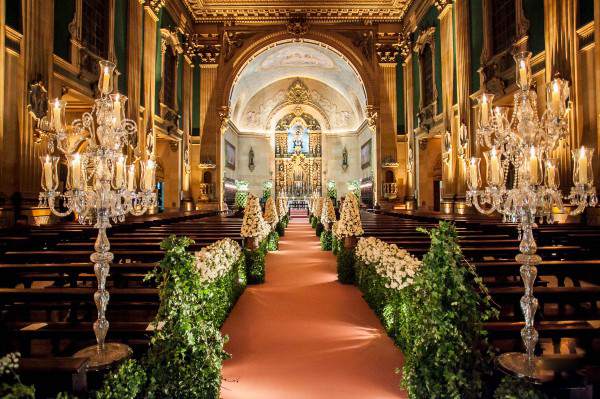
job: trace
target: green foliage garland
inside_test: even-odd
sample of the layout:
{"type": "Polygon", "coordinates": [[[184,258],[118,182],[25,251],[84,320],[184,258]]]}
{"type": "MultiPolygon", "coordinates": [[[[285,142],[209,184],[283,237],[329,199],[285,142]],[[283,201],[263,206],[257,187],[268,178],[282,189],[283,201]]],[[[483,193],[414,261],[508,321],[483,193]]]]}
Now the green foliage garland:
{"type": "Polygon", "coordinates": [[[141,396],[145,388],[147,381],[147,377],[146,372],[140,362],[130,359],[125,362],[117,369],[108,374],[103,383],[103,387],[97,394],[96,399],[102,399],[137,398],[141,396]]]}
{"type": "Polygon", "coordinates": [[[317,221],[316,226],[316,236],[319,237],[320,237],[322,232],[324,231],[324,227],[322,223],[319,221],[317,221]]]}
{"type": "Polygon", "coordinates": [[[343,243],[339,245],[339,250],[337,258],[337,265],[338,279],[341,283],[346,284],[350,284],[354,283],[355,279],[355,261],[354,250],[349,249],[345,248],[343,243]]]}
{"type": "Polygon", "coordinates": [[[285,232],[285,227],[284,223],[286,223],[282,220],[281,220],[277,223],[276,227],[276,231],[279,237],[284,236],[285,232]]]}
{"type": "Polygon", "coordinates": [[[522,378],[520,378],[505,376],[494,393],[494,399],[548,399],[548,396],[542,392],[534,385],[522,378]]]}
{"type": "Polygon", "coordinates": [[[491,375],[493,355],[486,338],[482,323],[496,316],[497,312],[492,307],[479,278],[472,267],[465,267],[455,226],[446,222],[440,222],[439,227],[429,231],[418,229],[431,237],[431,247],[423,259],[422,271],[416,276],[412,293],[403,297],[398,317],[404,318],[402,327],[396,334],[406,357],[402,385],[407,388],[410,397],[418,399],[445,398],[456,398],[467,399],[484,397],[486,387],[483,379],[491,375]]]}
{"type": "Polygon", "coordinates": [[[331,238],[332,244],[331,243],[332,248],[332,252],[334,255],[338,255],[339,251],[340,241],[336,235],[334,234],[332,234],[332,240],[331,238]]]}
{"type": "Polygon", "coordinates": [[[332,249],[332,232],[329,230],[324,230],[321,234],[321,249],[327,251],[333,250],[332,249]]]}
{"type": "Polygon", "coordinates": [[[246,265],[246,271],[248,282],[248,284],[260,284],[265,282],[265,258],[267,251],[268,240],[266,239],[260,243],[259,247],[255,250],[246,249],[244,250],[246,265]]]}
{"type": "Polygon", "coordinates": [[[278,249],[279,235],[276,231],[272,231],[267,238],[268,242],[268,251],[277,251],[278,249]]]}

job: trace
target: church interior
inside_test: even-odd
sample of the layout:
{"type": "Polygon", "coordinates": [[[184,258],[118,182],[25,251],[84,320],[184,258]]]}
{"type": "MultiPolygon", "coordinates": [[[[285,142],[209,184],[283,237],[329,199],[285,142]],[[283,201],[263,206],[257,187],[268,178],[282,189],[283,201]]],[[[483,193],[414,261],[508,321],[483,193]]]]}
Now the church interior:
{"type": "Polygon", "coordinates": [[[600,236],[600,215],[594,178],[600,176],[600,53],[594,38],[600,35],[600,0],[154,0],[0,0],[0,117],[0,398],[235,398],[600,399],[600,253],[594,249],[600,236]]]}

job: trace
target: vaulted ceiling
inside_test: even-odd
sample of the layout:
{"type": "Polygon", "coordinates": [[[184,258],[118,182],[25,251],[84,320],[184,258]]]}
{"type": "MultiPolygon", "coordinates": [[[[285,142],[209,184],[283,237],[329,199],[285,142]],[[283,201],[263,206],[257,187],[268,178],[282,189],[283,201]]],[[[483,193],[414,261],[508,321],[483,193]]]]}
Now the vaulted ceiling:
{"type": "Polygon", "coordinates": [[[392,21],[396,22],[402,18],[412,0],[320,0],[316,1],[304,0],[248,0],[244,1],[232,0],[183,0],[183,1],[197,23],[233,21],[256,22],[268,22],[286,21],[293,17],[300,16],[312,21],[325,21],[329,22],[342,21],[392,21]]]}

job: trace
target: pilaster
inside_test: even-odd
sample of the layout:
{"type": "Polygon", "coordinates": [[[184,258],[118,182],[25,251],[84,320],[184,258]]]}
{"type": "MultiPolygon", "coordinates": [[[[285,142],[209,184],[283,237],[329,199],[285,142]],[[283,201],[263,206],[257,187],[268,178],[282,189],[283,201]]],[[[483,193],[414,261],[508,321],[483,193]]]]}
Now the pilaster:
{"type": "Polygon", "coordinates": [[[414,84],[413,79],[412,56],[412,46],[409,35],[403,35],[403,40],[401,41],[402,49],[402,62],[404,86],[404,116],[407,135],[407,163],[406,168],[407,172],[406,181],[406,196],[405,201],[408,207],[414,207],[415,197],[415,161],[414,118],[414,105],[412,89],[414,84]]]}
{"type": "MultiPolygon", "coordinates": [[[[466,129],[467,135],[475,135],[471,118],[470,86],[471,66],[470,39],[470,29],[456,29],[456,79],[458,111],[458,126],[457,133],[460,137],[460,128],[466,129]]],[[[455,27],[463,27],[470,26],[470,21],[469,0],[455,0],[454,10],[455,22],[455,27]]],[[[464,198],[466,194],[466,181],[465,170],[463,160],[458,157],[455,160],[456,196],[460,199],[464,198]]],[[[468,158],[468,147],[463,155],[468,158]]],[[[456,145],[460,145],[460,140],[455,140],[456,145]]],[[[467,143],[475,141],[467,139],[467,143]]]]}
{"type": "Polygon", "coordinates": [[[138,145],[144,142],[144,130],[140,124],[140,97],[142,81],[142,29],[139,28],[143,25],[144,13],[143,8],[139,0],[129,0],[128,9],[127,40],[128,55],[127,58],[127,88],[128,100],[127,117],[138,124],[138,133],[133,148],[136,152],[136,156],[141,156],[142,145],[138,145]]]}
{"type": "Polygon", "coordinates": [[[193,201],[191,191],[191,170],[190,147],[190,141],[192,125],[192,104],[193,98],[192,94],[193,80],[193,64],[187,55],[183,57],[183,78],[182,85],[183,89],[182,120],[183,124],[182,153],[182,181],[181,185],[182,191],[182,209],[189,210],[193,209],[193,201]]]}
{"type": "Polygon", "coordinates": [[[140,155],[143,160],[154,155],[156,143],[156,137],[154,129],[155,95],[155,91],[156,81],[155,77],[156,63],[156,40],[158,16],[158,9],[145,5],[143,14],[144,28],[144,50],[142,68],[143,66],[144,110],[139,131],[139,141],[140,155]]]}

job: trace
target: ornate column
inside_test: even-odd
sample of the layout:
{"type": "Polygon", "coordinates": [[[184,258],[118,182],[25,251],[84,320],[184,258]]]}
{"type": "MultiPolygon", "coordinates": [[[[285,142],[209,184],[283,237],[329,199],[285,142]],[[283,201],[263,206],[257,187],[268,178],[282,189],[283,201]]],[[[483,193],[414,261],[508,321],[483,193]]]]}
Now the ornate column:
{"type": "Polygon", "coordinates": [[[373,162],[373,205],[375,206],[379,204],[379,196],[381,184],[380,172],[381,158],[381,149],[379,137],[380,126],[378,110],[373,105],[367,105],[367,125],[373,132],[373,145],[375,156],[373,162]]]}
{"type": "Polygon", "coordinates": [[[414,108],[413,93],[414,87],[412,62],[412,45],[409,34],[402,34],[400,42],[401,46],[401,51],[404,86],[404,112],[407,137],[407,166],[406,164],[407,175],[406,196],[405,201],[408,208],[413,209],[415,205],[415,170],[414,123],[414,108]]]}
{"type": "MultiPolygon", "coordinates": [[[[594,0],[594,34],[595,42],[594,53],[595,81],[596,107],[596,125],[597,127],[596,134],[597,139],[595,147],[600,149],[600,79],[598,79],[600,72],[600,0],[594,0]]],[[[594,173],[597,177],[600,170],[600,166],[596,162],[596,166],[594,173]]]]}
{"type": "Polygon", "coordinates": [[[156,140],[154,129],[155,99],[155,95],[156,77],[155,79],[157,53],[156,44],[158,15],[160,8],[164,5],[162,1],[145,0],[144,5],[144,34],[143,75],[144,111],[140,125],[139,134],[141,158],[144,159],[154,155],[156,140]]]}
{"type": "MultiPolygon", "coordinates": [[[[459,137],[454,142],[455,147],[458,151],[461,145],[465,151],[463,156],[468,158],[468,148],[465,148],[464,140],[461,144],[461,129],[466,128],[466,132],[473,132],[471,120],[470,86],[471,68],[470,39],[470,33],[469,29],[456,29],[455,33],[456,39],[456,78],[458,109],[458,120],[459,128],[457,133],[459,137]]],[[[455,184],[457,200],[461,201],[465,198],[466,192],[466,183],[465,168],[459,153],[455,160],[455,174],[456,184],[455,184]]],[[[462,27],[470,26],[470,21],[469,0],[455,0],[454,10],[455,18],[455,26],[462,27]]],[[[467,137],[467,143],[471,141],[467,137]]]]}
{"type": "MultiPolygon", "coordinates": [[[[570,142],[571,148],[577,148],[581,145],[581,141],[583,128],[580,113],[583,109],[579,104],[580,87],[577,71],[577,62],[578,56],[576,27],[577,9],[577,2],[573,0],[544,0],[544,22],[546,69],[546,82],[550,82],[556,74],[569,81],[571,88],[571,99],[573,103],[573,110],[570,114],[571,133],[570,142]]],[[[570,182],[572,173],[569,148],[557,150],[557,156],[561,162],[560,175],[561,185],[570,182]]]]}
{"type": "Polygon", "coordinates": [[[440,27],[441,49],[442,102],[443,106],[442,113],[445,132],[442,136],[445,136],[450,133],[449,139],[450,148],[447,148],[444,137],[442,137],[442,156],[449,161],[443,163],[442,172],[443,190],[442,194],[443,202],[449,205],[452,210],[456,192],[456,166],[455,162],[456,158],[456,134],[454,124],[454,113],[453,109],[454,101],[454,53],[453,45],[454,39],[453,35],[452,4],[453,0],[436,0],[435,5],[439,12],[440,27]]]}
{"type": "Polygon", "coordinates": [[[193,81],[193,65],[189,55],[183,55],[183,77],[182,86],[183,90],[182,97],[182,117],[183,127],[182,150],[182,181],[181,185],[182,193],[182,209],[187,210],[193,209],[193,201],[191,191],[191,171],[190,148],[190,140],[192,125],[192,105],[193,97],[192,93],[193,81]]]}
{"type": "MultiPolygon", "coordinates": [[[[139,28],[143,25],[144,13],[140,0],[129,0],[128,7],[127,42],[128,53],[127,56],[127,88],[128,100],[127,117],[137,123],[139,127],[138,132],[137,141],[134,145],[141,142],[143,143],[145,130],[140,127],[140,98],[142,79],[141,75],[142,67],[141,59],[142,55],[142,29],[139,28]]],[[[141,147],[138,147],[135,156],[140,157],[140,153],[141,147]]],[[[134,149],[127,149],[131,152],[134,149]]]]}
{"type": "Polygon", "coordinates": [[[378,131],[376,132],[377,140],[376,139],[378,153],[375,166],[378,170],[376,183],[377,183],[377,192],[381,194],[383,182],[382,176],[384,176],[382,165],[387,169],[392,169],[397,181],[398,173],[398,167],[389,166],[396,164],[398,159],[397,152],[397,97],[396,76],[397,58],[400,46],[398,33],[386,33],[378,32],[377,36],[376,51],[379,68],[380,84],[379,118],[378,131]]]}
{"type": "MultiPolygon", "coordinates": [[[[6,31],[5,27],[6,15],[6,2],[0,2],[0,79],[0,93],[4,93],[0,97],[0,154],[3,154],[4,150],[4,104],[5,82],[5,39],[6,31]]],[[[6,192],[7,186],[5,181],[5,177],[7,170],[7,168],[3,160],[0,160],[0,208],[6,200],[6,192]]],[[[0,225],[2,225],[2,215],[0,210],[0,225]]]]}
{"type": "Polygon", "coordinates": [[[28,94],[32,83],[40,81],[49,86],[49,93],[60,95],[59,87],[52,87],[53,53],[53,41],[48,39],[53,37],[54,1],[22,0],[23,37],[21,57],[22,77],[21,85],[22,89],[21,93],[14,93],[15,97],[20,99],[19,112],[19,131],[14,133],[19,137],[18,146],[15,150],[19,154],[17,163],[18,189],[24,202],[36,206],[39,192],[40,176],[39,156],[44,149],[34,144],[33,121],[28,112],[28,94]]]}

